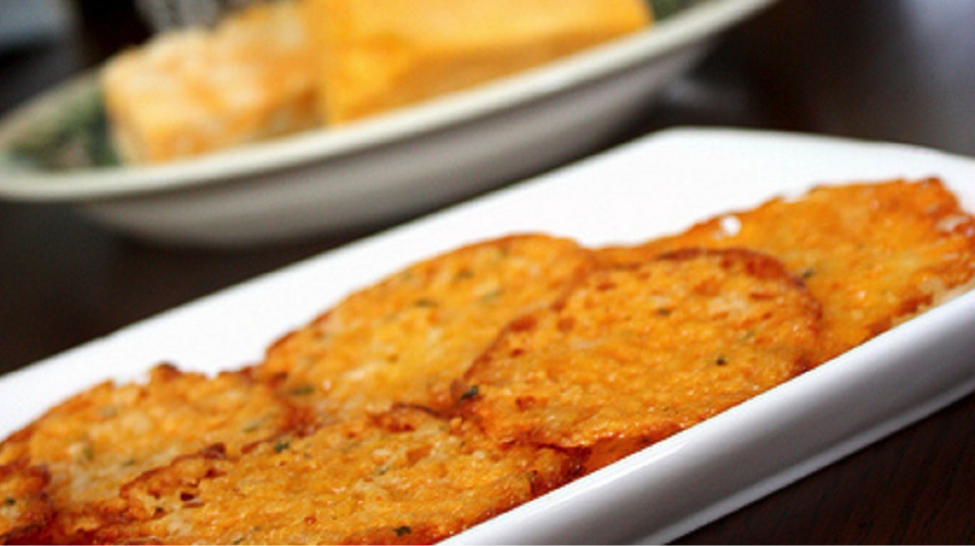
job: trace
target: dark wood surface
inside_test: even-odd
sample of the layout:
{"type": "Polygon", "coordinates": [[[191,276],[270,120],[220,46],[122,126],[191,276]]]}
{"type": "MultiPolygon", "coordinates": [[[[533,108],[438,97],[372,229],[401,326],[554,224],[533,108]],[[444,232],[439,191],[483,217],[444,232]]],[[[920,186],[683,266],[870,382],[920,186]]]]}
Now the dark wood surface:
{"type": "MultiPolygon", "coordinates": [[[[920,144],[975,157],[975,0],[782,0],[766,12],[723,36],[698,70],[674,84],[618,140],[623,141],[665,127],[677,125],[731,126],[808,132],[920,144]]],[[[156,247],[129,240],[90,223],[65,206],[0,202],[0,373],[13,370],[214,291],[353,241],[384,226],[275,246],[231,251],[156,247]]],[[[975,395],[960,402],[774,494],[681,539],[686,543],[975,543],[975,395]]],[[[57,41],[0,52],[0,114],[31,96],[97,63],[118,48],[141,39],[145,32],[124,8],[90,8],[101,3],[82,2],[84,28],[57,41]]]]}

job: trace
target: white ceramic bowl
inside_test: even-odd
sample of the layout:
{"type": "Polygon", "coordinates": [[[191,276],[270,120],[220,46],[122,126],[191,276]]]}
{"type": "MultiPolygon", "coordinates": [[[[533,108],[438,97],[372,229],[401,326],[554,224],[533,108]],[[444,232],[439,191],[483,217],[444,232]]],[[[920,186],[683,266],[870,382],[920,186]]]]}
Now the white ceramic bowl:
{"type": "MultiPolygon", "coordinates": [[[[0,166],[0,199],[40,202],[71,202],[92,219],[139,238],[168,243],[223,246],[263,243],[395,219],[464,198],[564,162],[599,148],[643,109],[663,85],[688,70],[702,56],[714,35],[770,4],[774,0],[709,0],[665,19],[648,30],[491,84],[335,129],[324,129],[160,166],[92,168],[51,173],[0,166]]],[[[96,82],[90,75],[50,93],[15,112],[0,126],[0,151],[31,127],[77,97],[92,92],[96,82]]]]}

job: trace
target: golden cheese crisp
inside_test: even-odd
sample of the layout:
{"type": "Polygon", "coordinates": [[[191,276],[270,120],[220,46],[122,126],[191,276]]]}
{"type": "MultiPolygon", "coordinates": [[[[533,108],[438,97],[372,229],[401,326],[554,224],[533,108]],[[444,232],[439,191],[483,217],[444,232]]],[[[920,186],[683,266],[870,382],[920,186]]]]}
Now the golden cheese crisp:
{"type": "Polygon", "coordinates": [[[113,542],[133,542],[235,544],[424,543],[440,540],[524,502],[576,476],[572,458],[551,449],[497,445],[461,421],[444,419],[423,409],[400,406],[376,417],[368,417],[323,428],[306,437],[281,438],[263,444],[234,461],[203,457],[179,461],[145,483],[135,483],[127,493],[131,508],[128,522],[102,529],[97,540],[113,542]]]}
{"type": "Polygon", "coordinates": [[[199,154],[309,128],[319,124],[315,112],[315,81],[309,32],[305,25],[301,4],[297,0],[259,3],[230,16],[214,29],[192,28],[164,33],[142,47],[125,52],[112,59],[100,73],[106,111],[111,122],[115,147],[124,160],[134,163],[155,163],[199,154]]]}
{"type": "Polygon", "coordinates": [[[547,305],[559,298],[592,263],[591,253],[570,240],[538,235],[518,235],[474,244],[428,259],[394,274],[379,283],[355,293],[309,325],[290,334],[270,348],[265,359],[254,371],[261,377],[281,382],[281,388],[297,404],[316,406],[324,416],[339,411],[383,411],[395,402],[440,406],[449,401],[451,385],[509,321],[523,313],[547,305]]]}
{"type": "Polygon", "coordinates": [[[319,53],[319,113],[327,123],[338,124],[466,88],[540,64],[647,27],[651,22],[652,16],[644,0],[309,0],[309,26],[315,30],[319,53]]]}
{"type": "Polygon", "coordinates": [[[599,252],[604,261],[629,261],[635,254],[644,257],[687,246],[728,247],[749,247],[772,254],[782,260],[793,273],[803,278],[811,293],[824,305],[824,336],[814,360],[821,363],[883,332],[920,311],[949,297],[953,292],[969,287],[975,274],[975,219],[960,208],[956,198],[936,178],[912,182],[898,180],[879,183],[816,188],[796,200],[774,199],[752,210],[725,214],[698,224],[681,234],[650,241],[635,250],[630,248],[610,248],[599,252]]]}
{"type": "Polygon", "coordinates": [[[460,398],[466,415],[473,417],[499,442],[520,441],[590,452],[586,470],[592,470],[693,425],[804,372],[818,340],[820,307],[797,279],[787,273],[778,260],[745,250],[703,250],[687,249],[642,263],[610,267],[593,272],[563,302],[516,320],[464,375],[468,386],[460,398]]]}
{"type": "Polygon", "coordinates": [[[29,540],[38,533],[42,532],[53,517],[54,512],[45,492],[50,479],[49,475],[44,467],[30,466],[24,458],[0,464],[0,544],[19,543],[29,540]]]}
{"type": "Polygon", "coordinates": [[[150,380],[144,384],[135,383],[118,386],[108,383],[98,385],[67,400],[0,444],[0,465],[20,465],[21,471],[31,475],[40,467],[49,477],[42,490],[56,516],[47,530],[46,540],[76,542],[87,532],[100,526],[103,515],[112,512],[121,486],[143,473],[164,465],[184,454],[214,446],[231,453],[237,453],[248,445],[303,426],[301,414],[276,397],[269,386],[251,380],[245,373],[225,373],[211,379],[198,374],[181,373],[168,366],[160,366],[153,370],[150,380]]]}

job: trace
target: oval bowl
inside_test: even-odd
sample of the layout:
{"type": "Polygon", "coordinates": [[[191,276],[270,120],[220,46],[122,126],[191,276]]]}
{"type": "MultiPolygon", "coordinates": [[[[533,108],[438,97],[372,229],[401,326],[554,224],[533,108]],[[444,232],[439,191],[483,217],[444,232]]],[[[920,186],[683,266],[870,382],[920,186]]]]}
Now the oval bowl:
{"type": "MultiPolygon", "coordinates": [[[[157,166],[128,166],[43,170],[0,158],[0,199],[34,202],[70,202],[92,220],[134,237],[154,242],[203,246],[237,246],[266,243],[394,221],[448,204],[571,160],[609,143],[652,99],[664,85],[689,70],[703,56],[715,35],[755,13],[775,0],[708,0],[662,20],[647,30],[507,78],[337,128],[325,128],[157,166]]],[[[81,101],[97,95],[97,79],[89,73],[39,97],[8,115],[0,125],[0,152],[10,149],[24,134],[81,101]]]]}

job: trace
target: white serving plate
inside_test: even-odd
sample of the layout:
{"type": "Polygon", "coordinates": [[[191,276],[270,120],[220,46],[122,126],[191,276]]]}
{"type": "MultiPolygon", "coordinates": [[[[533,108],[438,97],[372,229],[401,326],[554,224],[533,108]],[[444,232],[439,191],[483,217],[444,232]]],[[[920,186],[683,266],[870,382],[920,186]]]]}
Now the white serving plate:
{"type": "MultiPolygon", "coordinates": [[[[921,148],[775,133],[688,129],[666,131],[337,250],[319,256],[196,301],[0,378],[0,438],[25,424],[55,402],[103,379],[133,379],[159,361],[171,361],[183,368],[208,372],[237,368],[260,359],[264,348],[288,330],[302,325],[352,291],[420,259],[467,243],[514,232],[536,231],[573,237],[588,245],[635,242],[683,229],[697,220],[732,209],[750,207],[777,195],[798,193],[818,184],[938,175],[961,197],[964,208],[975,211],[975,161],[921,148]]],[[[753,501],[946,405],[975,390],[975,295],[972,291],[895,328],[836,359],[690,429],[450,539],[454,543],[565,543],[666,542],[753,501]]]]}
{"type": "MultiPolygon", "coordinates": [[[[605,146],[643,111],[662,86],[693,67],[717,33],[750,16],[775,0],[709,0],[679,13],[642,32],[491,84],[338,128],[325,129],[160,166],[86,169],[56,173],[0,168],[0,198],[37,202],[70,202],[95,221],[143,239],[160,242],[227,246],[269,242],[398,219],[458,200],[557,165],[605,146]]],[[[95,84],[90,75],[49,94],[13,113],[0,127],[0,150],[95,84]]]]}

